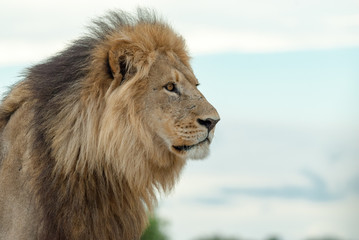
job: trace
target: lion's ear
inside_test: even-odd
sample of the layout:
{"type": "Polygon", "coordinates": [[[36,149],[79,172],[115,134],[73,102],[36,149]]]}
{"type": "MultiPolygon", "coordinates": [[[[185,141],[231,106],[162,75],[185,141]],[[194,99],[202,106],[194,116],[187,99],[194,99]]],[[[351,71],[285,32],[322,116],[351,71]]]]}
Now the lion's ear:
{"type": "Polygon", "coordinates": [[[131,61],[132,57],[127,54],[126,53],[121,47],[115,46],[109,51],[108,56],[108,62],[113,78],[121,83],[122,83],[128,78],[132,77],[136,72],[136,70],[131,63],[131,61]]]}

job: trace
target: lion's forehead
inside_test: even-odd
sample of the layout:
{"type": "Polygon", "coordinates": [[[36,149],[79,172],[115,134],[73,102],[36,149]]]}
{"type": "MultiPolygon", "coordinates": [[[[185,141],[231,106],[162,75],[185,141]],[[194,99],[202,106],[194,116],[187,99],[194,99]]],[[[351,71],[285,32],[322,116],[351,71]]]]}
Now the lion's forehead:
{"type": "Polygon", "coordinates": [[[173,68],[173,70],[175,77],[181,78],[183,80],[187,80],[190,84],[195,86],[199,84],[198,80],[193,72],[190,68],[185,66],[185,65],[181,63],[177,65],[173,68]]]}
{"type": "Polygon", "coordinates": [[[184,81],[188,81],[191,85],[195,86],[198,85],[198,80],[193,72],[193,71],[190,65],[185,64],[178,59],[172,59],[162,55],[160,55],[154,65],[153,69],[155,73],[159,73],[163,76],[164,75],[170,74],[170,77],[174,78],[173,79],[173,80],[184,81]]]}

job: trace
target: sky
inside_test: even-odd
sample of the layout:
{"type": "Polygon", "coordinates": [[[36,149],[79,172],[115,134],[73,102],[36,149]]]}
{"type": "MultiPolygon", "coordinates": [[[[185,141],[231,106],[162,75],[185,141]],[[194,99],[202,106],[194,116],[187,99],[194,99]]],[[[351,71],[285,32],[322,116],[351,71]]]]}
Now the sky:
{"type": "Polygon", "coordinates": [[[186,39],[194,71],[201,84],[199,88],[220,113],[221,119],[217,126],[210,156],[205,160],[188,162],[176,187],[171,194],[162,196],[157,211],[160,216],[168,221],[167,231],[173,240],[191,240],[204,235],[219,234],[257,240],[275,235],[284,240],[304,240],[310,237],[337,236],[344,240],[359,240],[359,202],[359,1],[343,0],[310,0],[295,1],[281,0],[163,1],[86,1],[24,1],[14,0],[0,3],[0,92],[5,92],[10,85],[17,81],[22,70],[58,52],[84,33],[92,19],[102,15],[109,10],[120,9],[133,12],[138,5],[155,9],[186,39]]]}

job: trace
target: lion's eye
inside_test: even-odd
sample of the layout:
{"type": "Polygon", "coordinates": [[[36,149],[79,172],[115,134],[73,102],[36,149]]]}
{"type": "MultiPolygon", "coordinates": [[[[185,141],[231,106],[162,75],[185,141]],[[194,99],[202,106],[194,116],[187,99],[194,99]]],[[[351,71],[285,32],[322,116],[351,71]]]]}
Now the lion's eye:
{"type": "Polygon", "coordinates": [[[165,89],[171,92],[174,92],[175,90],[175,84],[173,83],[168,83],[165,85],[165,89]]]}

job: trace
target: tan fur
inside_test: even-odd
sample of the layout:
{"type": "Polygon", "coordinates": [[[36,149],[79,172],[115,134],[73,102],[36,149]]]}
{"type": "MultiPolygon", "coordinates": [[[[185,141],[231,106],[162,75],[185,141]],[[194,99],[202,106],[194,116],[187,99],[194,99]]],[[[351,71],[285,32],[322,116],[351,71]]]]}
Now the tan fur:
{"type": "MultiPolygon", "coordinates": [[[[1,154],[0,165],[0,239],[116,239],[129,240],[138,239],[147,222],[146,212],[151,209],[156,200],[156,191],[168,191],[172,188],[188,158],[204,158],[208,153],[208,146],[213,137],[214,129],[205,127],[199,120],[213,119],[215,123],[220,119],[217,112],[205,99],[195,86],[199,84],[191,69],[184,41],[169,26],[155,19],[143,19],[140,15],[138,20],[130,22],[123,21],[98,39],[90,50],[84,66],[72,66],[65,54],[77,54],[77,50],[64,52],[44,64],[30,68],[26,78],[14,87],[4,100],[0,108],[1,154]],[[53,75],[64,71],[64,77],[51,79],[52,69],[61,69],[53,75]],[[165,85],[174,82],[177,92],[167,90],[165,85]],[[73,77],[73,71],[78,72],[78,78],[73,77]],[[73,78],[64,83],[67,75],[73,78]],[[67,74],[68,67],[75,69],[67,74]]],[[[78,48],[87,47],[78,44],[78,48]]]]}

